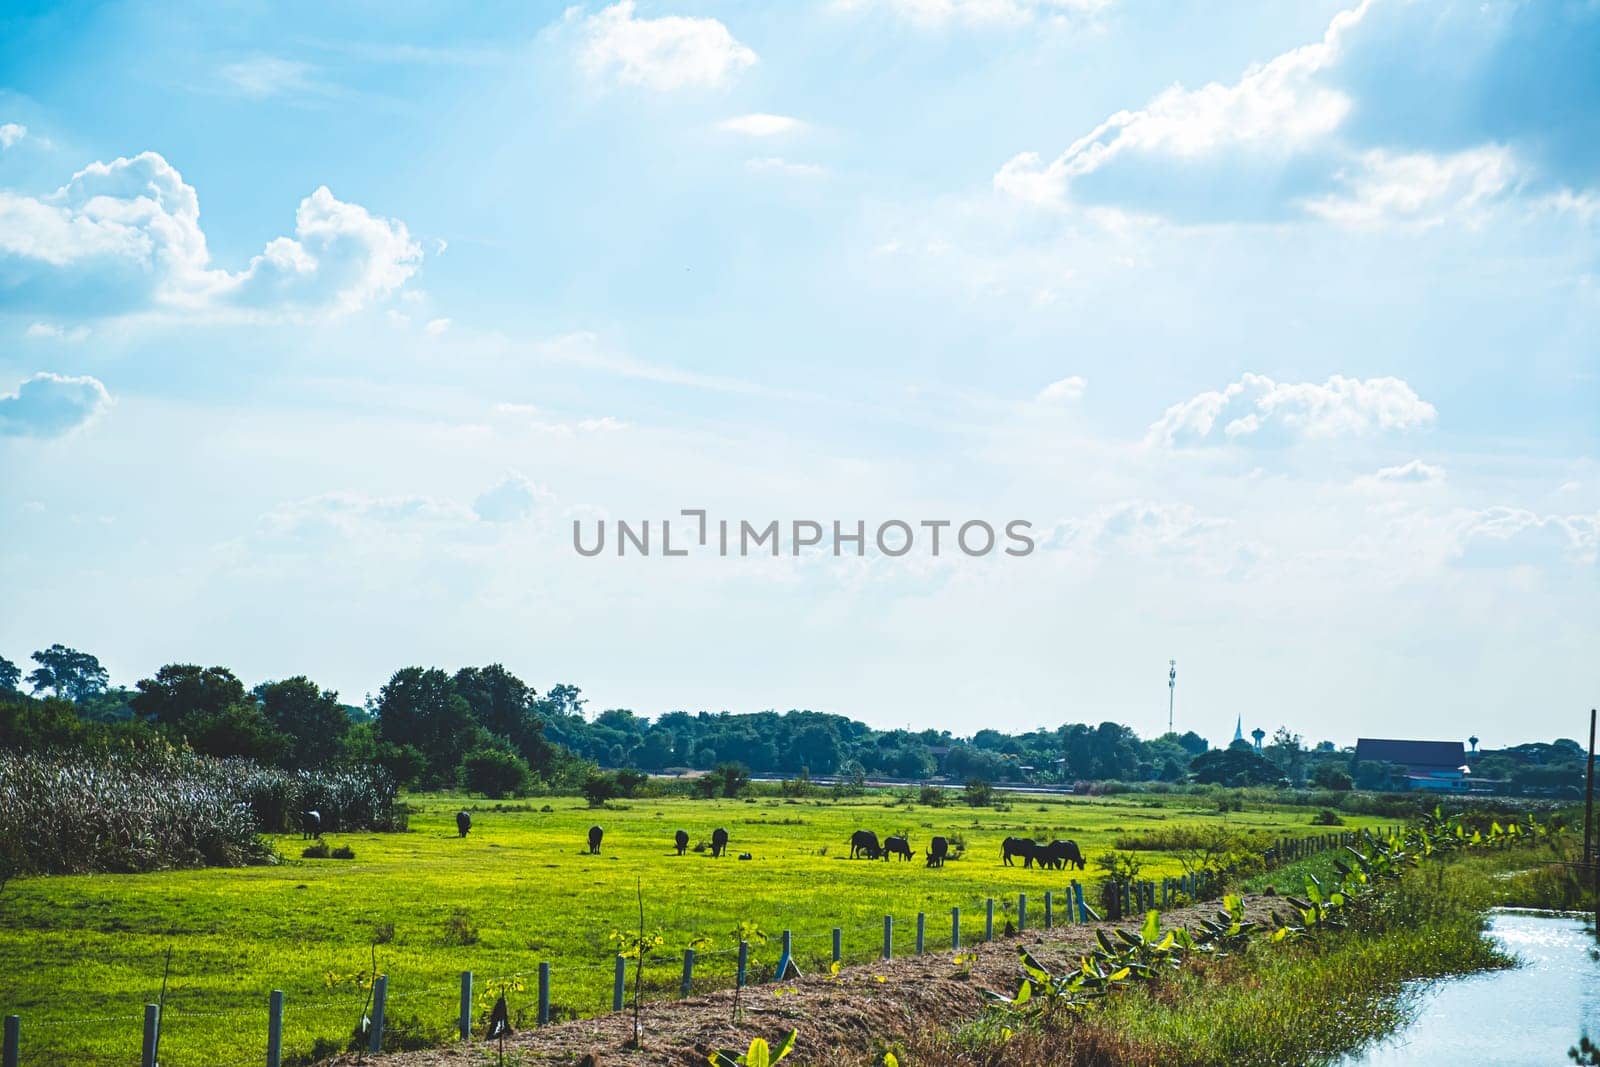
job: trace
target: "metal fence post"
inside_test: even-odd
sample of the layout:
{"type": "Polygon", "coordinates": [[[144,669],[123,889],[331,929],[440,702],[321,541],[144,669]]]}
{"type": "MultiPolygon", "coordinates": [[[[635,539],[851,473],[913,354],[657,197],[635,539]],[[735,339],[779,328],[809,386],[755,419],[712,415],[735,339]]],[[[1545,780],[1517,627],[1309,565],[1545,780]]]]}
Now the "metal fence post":
{"type": "Polygon", "coordinates": [[[1027,897],[1026,893],[1018,893],[1018,912],[1017,929],[1020,934],[1026,927],[1026,919],[1027,897]]]}
{"type": "Polygon", "coordinates": [[[551,966],[549,962],[540,962],[538,969],[538,1025],[542,1027],[548,1025],[550,1018],[550,980],[551,966]]]}
{"type": "Polygon", "coordinates": [[[887,914],[884,918],[883,931],[883,937],[882,958],[887,960],[893,958],[893,917],[887,914]]]}
{"type": "Polygon", "coordinates": [[[919,912],[917,915],[915,951],[918,956],[924,954],[925,932],[925,913],[919,912]]]}
{"type": "Polygon", "coordinates": [[[749,944],[747,940],[741,940],[739,944],[737,961],[736,988],[742,988],[746,983],[748,960],[749,944]]]}
{"type": "Polygon", "coordinates": [[[617,1012],[623,1011],[626,977],[626,958],[619,954],[615,959],[614,977],[613,986],[612,1011],[617,1012]]]}
{"type": "Polygon", "coordinates": [[[470,1039],[471,1035],[472,1017],[473,975],[471,971],[462,971],[460,977],[460,990],[458,1027],[461,1040],[465,1041],[470,1039]]]}
{"type": "Polygon", "coordinates": [[[1047,890],[1044,899],[1044,928],[1048,930],[1053,928],[1053,891],[1047,890]]]}
{"type": "Polygon", "coordinates": [[[270,992],[267,1052],[267,1067],[281,1067],[282,1031],[283,1022],[284,994],[281,990],[275,990],[270,992]]]}
{"type": "Polygon", "coordinates": [[[156,1050],[158,1041],[160,1008],[154,1004],[146,1004],[144,1011],[144,1022],[142,1056],[142,1067],[156,1067],[156,1050]]]}
{"type": "Polygon", "coordinates": [[[992,941],[994,934],[994,899],[991,897],[986,899],[985,942],[992,941]]]}
{"type": "Polygon", "coordinates": [[[373,990],[373,1002],[369,1040],[369,1052],[381,1053],[387,988],[387,975],[380,975],[375,980],[373,990]]]}
{"type": "Polygon", "coordinates": [[[695,950],[687,947],[684,952],[682,976],[680,987],[680,998],[687,998],[690,994],[695,955],[695,950]]]}
{"type": "Polygon", "coordinates": [[[1076,880],[1072,881],[1072,891],[1078,915],[1078,922],[1081,924],[1089,921],[1081,884],[1076,880]]]}
{"type": "Polygon", "coordinates": [[[833,928],[832,933],[832,960],[835,964],[841,962],[842,956],[842,930],[839,928],[833,928]]]}
{"type": "Polygon", "coordinates": [[[3,1067],[19,1067],[20,1049],[20,1015],[7,1015],[4,1020],[3,1061],[3,1067]]]}
{"type": "Polygon", "coordinates": [[[960,950],[960,907],[952,907],[952,950],[960,950]]]}

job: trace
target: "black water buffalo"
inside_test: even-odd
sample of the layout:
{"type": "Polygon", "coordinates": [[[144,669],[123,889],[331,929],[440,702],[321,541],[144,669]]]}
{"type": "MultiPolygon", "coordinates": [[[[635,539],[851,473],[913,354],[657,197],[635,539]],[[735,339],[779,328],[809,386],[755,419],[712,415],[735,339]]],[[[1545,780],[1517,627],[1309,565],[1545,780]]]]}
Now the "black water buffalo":
{"type": "Polygon", "coordinates": [[[1087,866],[1076,841],[1059,839],[1038,848],[1038,856],[1041,866],[1048,866],[1054,869],[1060,869],[1066,866],[1074,866],[1081,871],[1087,866]]]}
{"type": "Polygon", "coordinates": [[[684,830],[680,829],[675,832],[674,839],[677,854],[681,856],[685,854],[689,843],[689,834],[684,830]]]}
{"type": "Polygon", "coordinates": [[[886,837],[883,842],[884,857],[886,861],[890,854],[897,855],[902,861],[909,861],[913,854],[907,837],[902,835],[886,837]]]}
{"type": "Polygon", "coordinates": [[[942,836],[934,836],[930,842],[930,846],[927,856],[927,867],[942,867],[949,852],[949,844],[946,838],[942,836]]]}
{"type": "Polygon", "coordinates": [[[1027,838],[1007,837],[1002,843],[1003,865],[1013,865],[1013,856],[1019,856],[1023,858],[1026,866],[1030,866],[1038,847],[1035,841],[1027,838]]]}
{"type": "Polygon", "coordinates": [[[711,841],[712,857],[720,857],[727,849],[729,835],[727,830],[719,827],[713,831],[711,841]]]}
{"type": "Polygon", "coordinates": [[[301,813],[301,819],[302,839],[321,837],[321,817],[319,812],[315,810],[309,810],[301,813]]]}
{"type": "Polygon", "coordinates": [[[858,855],[867,854],[869,858],[876,859],[882,852],[878,837],[874,832],[867,830],[858,830],[852,834],[850,858],[857,858],[858,855]]]}
{"type": "Polygon", "coordinates": [[[456,813],[455,819],[458,832],[458,837],[463,838],[467,836],[471,826],[471,817],[468,811],[462,810],[456,813]]]}
{"type": "Polygon", "coordinates": [[[588,850],[590,854],[599,854],[603,835],[603,829],[597,825],[591,827],[588,832],[587,838],[588,844],[588,850]]]}

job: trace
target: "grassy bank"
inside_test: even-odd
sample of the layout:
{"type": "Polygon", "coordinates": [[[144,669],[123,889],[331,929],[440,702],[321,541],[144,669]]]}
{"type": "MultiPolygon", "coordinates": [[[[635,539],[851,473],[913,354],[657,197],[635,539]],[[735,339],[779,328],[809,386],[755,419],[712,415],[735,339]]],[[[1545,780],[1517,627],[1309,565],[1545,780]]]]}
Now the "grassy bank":
{"type": "MultiPolygon", "coordinates": [[[[1051,1063],[1077,1067],[1177,1063],[1201,1066],[1324,1064],[1404,1025],[1412,1008],[1406,983],[1511,965],[1484,935],[1487,908],[1498,905],[1542,906],[1551,883],[1524,872],[1547,870],[1562,846],[1539,844],[1498,851],[1457,855],[1413,869],[1387,890],[1358,927],[1299,943],[1273,944],[1262,938],[1242,952],[1221,958],[1192,957],[1168,980],[1129,988],[1080,1013],[1059,1015],[1055,1024],[1021,1023],[1014,1013],[998,1013],[901,1051],[900,1061],[930,1067],[997,1067],[1001,1064],[1051,1063]]],[[[1329,869],[1329,860],[1320,856],[1297,869],[1275,872],[1261,881],[1303,887],[1306,867],[1329,869]]]]}

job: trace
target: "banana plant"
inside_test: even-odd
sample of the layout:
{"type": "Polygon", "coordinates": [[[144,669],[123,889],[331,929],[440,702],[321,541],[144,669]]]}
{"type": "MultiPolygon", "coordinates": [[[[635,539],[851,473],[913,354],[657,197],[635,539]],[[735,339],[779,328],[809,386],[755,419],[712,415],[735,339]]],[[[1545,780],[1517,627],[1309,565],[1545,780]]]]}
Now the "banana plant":
{"type": "Polygon", "coordinates": [[[797,1029],[791,1029],[774,1054],[765,1038],[753,1038],[746,1052],[741,1055],[730,1050],[722,1051],[713,1051],[707,1059],[713,1067],[770,1067],[783,1059],[793,1051],[797,1038],[797,1029]]]}

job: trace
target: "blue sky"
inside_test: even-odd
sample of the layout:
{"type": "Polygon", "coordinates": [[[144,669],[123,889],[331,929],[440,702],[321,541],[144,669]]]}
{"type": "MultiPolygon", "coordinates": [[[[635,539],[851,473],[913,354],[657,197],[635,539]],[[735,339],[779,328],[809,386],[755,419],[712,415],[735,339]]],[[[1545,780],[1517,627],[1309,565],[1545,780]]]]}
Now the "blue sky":
{"type": "Polygon", "coordinates": [[[96,652],[123,683],[174,660],[229,664],[249,681],[306,673],[357,701],[401,665],[504,662],[539,687],[571,680],[598,709],[830,709],[881,725],[972,729],[1120,719],[1149,735],[1165,727],[1167,659],[1179,659],[1178,724],[1224,741],[1235,719],[1342,741],[1373,734],[1484,738],[1487,745],[1575,733],[1595,696],[1600,614],[1600,321],[1600,8],[1591,2],[1154,4],[1128,0],[833,0],[781,5],[642,2],[576,5],[21,5],[0,24],[0,648],[13,661],[55,640],[96,652]],[[733,520],[1029,519],[1041,541],[1030,557],[580,558],[571,547],[572,520],[669,518],[696,506],[733,520]]]}

